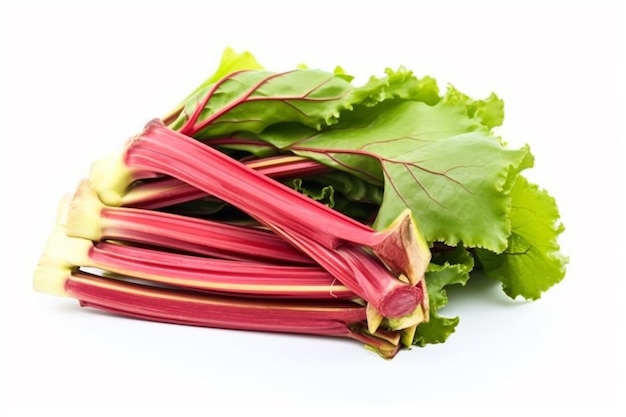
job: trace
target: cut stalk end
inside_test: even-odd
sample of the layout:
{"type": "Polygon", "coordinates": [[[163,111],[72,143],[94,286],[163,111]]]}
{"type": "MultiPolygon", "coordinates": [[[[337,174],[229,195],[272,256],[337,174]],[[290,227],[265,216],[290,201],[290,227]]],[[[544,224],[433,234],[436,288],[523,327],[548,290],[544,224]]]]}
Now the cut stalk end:
{"type": "Polygon", "coordinates": [[[351,334],[352,338],[363,343],[366,349],[376,353],[381,357],[387,359],[391,359],[396,356],[400,349],[400,336],[390,331],[385,331],[379,330],[375,332],[371,332],[367,329],[358,324],[352,325],[351,334]]]}
{"type": "Polygon", "coordinates": [[[105,207],[98,197],[96,190],[88,180],[82,180],[77,188],[76,192],[69,205],[69,209],[67,217],[66,230],[67,235],[96,241],[101,238],[102,225],[101,222],[101,212],[105,207]]]}
{"type": "Polygon", "coordinates": [[[410,348],[413,346],[413,340],[414,340],[418,325],[413,325],[401,331],[401,338],[400,340],[403,346],[410,348]]]}
{"type": "Polygon", "coordinates": [[[415,220],[410,209],[405,209],[389,227],[380,233],[381,240],[372,247],[377,256],[391,268],[394,272],[406,275],[411,285],[415,285],[422,280],[427,267],[431,259],[431,253],[428,244],[418,228],[415,220]]]}
{"type": "Polygon", "coordinates": [[[383,322],[383,325],[388,328],[394,330],[403,330],[427,321],[423,310],[422,305],[420,305],[410,313],[402,317],[396,318],[392,318],[386,317],[383,322]]]}
{"type": "Polygon", "coordinates": [[[383,317],[373,304],[368,303],[366,307],[366,313],[368,329],[369,332],[372,333],[376,332],[383,320],[383,317]]]}
{"type": "Polygon", "coordinates": [[[412,313],[421,302],[423,298],[421,288],[415,286],[403,285],[399,285],[393,290],[386,294],[380,301],[379,310],[382,315],[387,318],[401,318],[412,313]]]}
{"type": "Polygon", "coordinates": [[[79,266],[89,266],[89,259],[88,255],[90,250],[94,245],[90,240],[67,236],[64,227],[57,225],[53,229],[44,248],[43,252],[39,260],[39,265],[60,266],[68,268],[79,266]]]}
{"type": "Polygon", "coordinates": [[[124,157],[124,151],[120,154],[114,154],[96,161],[92,164],[89,175],[89,179],[101,201],[105,204],[112,206],[119,206],[126,191],[135,179],[132,170],[125,164],[124,157]]]}
{"type": "Polygon", "coordinates": [[[70,237],[66,235],[66,226],[72,198],[66,194],[59,204],[57,212],[56,222],[50,234],[39,259],[38,266],[56,267],[69,269],[76,266],[82,266],[88,258],[89,250],[93,247],[93,243],[89,240],[80,238],[70,237]]]}
{"type": "Polygon", "coordinates": [[[33,280],[33,288],[35,291],[52,295],[67,297],[72,297],[66,290],[66,285],[71,269],[57,266],[43,265],[39,265],[35,270],[33,280]]]}

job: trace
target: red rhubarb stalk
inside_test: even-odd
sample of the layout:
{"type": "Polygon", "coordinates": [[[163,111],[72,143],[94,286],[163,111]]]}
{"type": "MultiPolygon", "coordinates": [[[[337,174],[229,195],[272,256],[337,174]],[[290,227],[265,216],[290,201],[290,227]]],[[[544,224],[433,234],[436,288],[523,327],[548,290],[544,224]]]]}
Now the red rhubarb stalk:
{"type": "Polygon", "coordinates": [[[163,285],[221,293],[240,294],[255,297],[337,299],[357,299],[354,293],[335,279],[331,274],[318,266],[288,266],[248,261],[244,262],[187,255],[100,241],[96,243],[86,239],[67,236],[63,227],[57,226],[51,233],[40,263],[44,265],[55,265],[69,269],[76,268],[95,268],[137,279],[145,280],[163,285]]]}
{"type": "Polygon", "coordinates": [[[91,248],[88,255],[92,266],[121,274],[175,286],[227,293],[239,293],[251,296],[290,298],[341,299],[356,299],[355,294],[339,282],[324,269],[317,267],[275,265],[249,261],[243,262],[177,254],[105,242],[99,242],[91,248]]]}
{"type": "MultiPolygon", "coordinates": [[[[207,193],[175,178],[165,177],[137,184],[131,187],[121,198],[120,206],[156,209],[205,197],[207,193]]],[[[280,156],[251,160],[241,162],[263,175],[276,179],[292,178],[304,175],[313,175],[327,172],[329,168],[313,160],[296,156],[280,156]]]]}
{"type": "Polygon", "coordinates": [[[97,241],[102,240],[116,240],[227,259],[244,261],[248,260],[288,264],[312,264],[313,260],[270,231],[247,227],[242,227],[229,224],[150,210],[107,206],[100,202],[94,189],[88,181],[81,181],[69,206],[65,227],[68,235],[97,241]]]}
{"type": "MultiPolygon", "coordinates": [[[[405,274],[413,286],[422,280],[430,258],[430,250],[417,228],[409,210],[404,211],[388,229],[378,232],[291,189],[280,183],[258,173],[224,154],[189,137],[168,128],[159,120],[153,120],[146,127],[143,133],[130,141],[117,171],[122,179],[134,170],[150,170],[177,178],[241,209],[265,223],[275,224],[286,232],[294,231],[300,235],[314,235],[316,241],[330,249],[334,249],[347,242],[368,247],[395,272],[405,274]]],[[[118,188],[111,190],[110,185],[124,182],[111,177],[110,171],[104,179],[92,171],[92,178],[100,196],[111,194],[119,195],[124,192],[118,188]]]]}
{"type": "Polygon", "coordinates": [[[370,302],[367,307],[373,308],[380,316],[380,320],[372,322],[373,310],[368,315],[368,323],[372,331],[376,329],[384,317],[395,318],[406,318],[405,320],[394,322],[394,329],[400,329],[415,325],[427,320],[428,314],[427,294],[422,287],[422,281],[415,286],[409,286],[397,279],[372,255],[362,248],[350,243],[344,244],[333,250],[326,248],[307,236],[285,232],[277,227],[273,227],[275,231],[281,235],[312,258],[320,265],[336,277],[349,288],[354,288],[357,295],[370,302]]]}
{"type": "Polygon", "coordinates": [[[365,324],[365,307],[349,302],[306,302],[302,301],[294,302],[264,300],[236,297],[194,293],[153,287],[101,277],[85,272],[41,265],[36,269],[34,285],[36,290],[77,299],[82,306],[96,308],[129,317],[169,323],[217,328],[306,334],[352,338],[365,344],[367,348],[386,358],[393,358],[399,349],[399,343],[390,341],[389,332],[382,331],[380,337],[367,331],[365,324]]]}

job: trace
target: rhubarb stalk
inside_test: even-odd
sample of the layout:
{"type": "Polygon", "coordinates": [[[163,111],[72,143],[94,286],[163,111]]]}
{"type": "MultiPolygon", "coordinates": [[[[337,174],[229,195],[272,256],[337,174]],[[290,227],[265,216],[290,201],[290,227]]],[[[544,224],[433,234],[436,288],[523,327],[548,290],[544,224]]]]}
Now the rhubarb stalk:
{"type": "Polygon", "coordinates": [[[40,265],[54,265],[68,269],[85,268],[94,268],[134,278],[141,279],[168,286],[209,291],[220,293],[245,294],[249,296],[282,298],[349,299],[357,299],[354,293],[339,282],[323,268],[312,266],[288,266],[254,262],[244,262],[170,253],[146,248],[123,245],[100,241],[96,243],[86,239],[67,236],[64,228],[58,224],[51,233],[40,261],[40,265]]]}
{"type": "MultiPolygon", "coordinates": [[[[361,298],[374,301],[374,307],[382,316],[396,318],[410,316],[417,319],[425,316],[412,314],[424,300],[425,295],[421,286],[409,286],[395,278],[377,259],[353,244],[345,244],[333,251],[304,236],[283,234],[294,246],[275,234],[259,230],[228,225],[146,210],[104,206],[98,199],[88,181],[81,181],[68,210],[65,233],[58,233],[54,247],[70,247],[72,243],[66,235],[94,240],[112,239],[182,250],[186,248],[192,251],[204,244],[204,252],[210,255],[250,261],[256,252],[277,262],[283,254],[287,261],[299,260],[310,263],[314,260],[325,269],[274,267],[255,262],[241,263],[206,259],[100,242],[93,245],[87,240],[81,250],[73,249],[70,265],[94,267],[166,284],[217,291],[236,292],[248,292],[252,295],[260,295],[302,298],[361,298]],[[255,233],[263,237],[256,239],[249,237],[255,233]],[[306,252],[296,251],[295,246],[306,252]],[[347,289],[356,289],[356,293],[347,289]]],[[[395,321],[393,329],[400,329],[417,323],[406,320],[400,325],[395,321]]],[[[378,329],[378,323],[368,321],[370,330],[378,329]]]]}
{"type": "MultiPolygon", "coordinates": [[[[121,206],[155,209],[206,197],[207,193],[175,178],[165,177],[136,184],[126,191],[119,201],[121,206]]],[[[276,179],[294,178],[303,175],[313,175],[327,172],[330,168],[313,160],[297,156],[277,156],[251,160],[242,162],[247,166],[266,176],[276,179]]]]}
{"type": "Polygon", "coordinates": [[[133,318],[177,324],[229,329],[308,334],[351,338],[361,342],[384,358],[394,358],[400,347],[397,339],[390,339],[388,331],[381,331],[380,337],[367,331],[365,323],[365,307],[347,301],[323,302],[287,302],[193,293],[166,288],[159,288],[113,279],[105,278],[82,271],[40,264],[36,270],[34,284],[35,290],[78,299],[81,306],[94,308],[133,318]]]}
{"type": "Polygon", "coordinates": [[[113,197],[119,199],[128,185],[124,180],[132,172],[144,170],[169,175],[200,189],[237,207],[266,223],[275,224],[287,231],[294,231],[301,235],[315,234],[315,240],[330,249],[335,249],[347,241],[370,248],[395,272],[405,274],[412,285],[416,285],[423,277],[430,258],[428,246],[418,230],[409,210],[404,211],[388,229],[378,232],[291,189],[280,183],[258,173],[216,150],[182,134],[169,129],[159,120],[152,120],[146,127],[143,133],[130,141],[122,157],[116,164],[116,169],[105,176],[97,171],[92,171],[91,178],[101,198],[113,197]]]}
{"type": "MultiPolygon", "coordinates": [[[[423,282],[419,282],[416,286],[410,286],[393,276],[377,259],[360,247],[347,243],[333,250],[328,249],[307,236],[301,235],[294,232],[288,233],[276,227],[272,228],[311,257],[320,265],[336,277],[349,288],[354,288],[356,293],[362,298],[369,301],[368,308],[368,324],[371,331],[377,329],[383,318],[395,318],[390,328],[398,330],[413,326],[428,320],[428,299],[427,294],[423,287],[423,282]]],[[[401,279],[407,280],[403,275],[401,279]]]]}
{"type": "MultiPolygon", "coordinates": [[[[107,191],[103,191],[103,200],[107,205],[155,209],[190,201],[208,196],[206,192],[174,178],[159,175],[155,173],[139,169],[127,171],[123,177],[114,178],[106,175],[111,172],[120,172],[121,167],[117,154],[94,162],[91,168],[94,177],[98,177],[104,182],[106,178],[111,182],[106,185],[107,191]],[[116,188],[122,191],[119,193],[115,193],[116,188]]],[[[276,179],[285,179],[318,174],[328,172],[330,168],[313,160],[293,155],[276,156],[242,161],[243,164],[263,175],[276,179]]]]}
{"type": "Polygon", "coordinates": [[[71,236],[94,240],[112,240],[128,242],[232,260],[248,260],[287,264],[313,264],[313,260],[270,231],[178,215],[151,210],[107,206],[102,203],[90,183],[85,180],[80,182],[69,206],[65,221],[66,233],[71,236]]]}

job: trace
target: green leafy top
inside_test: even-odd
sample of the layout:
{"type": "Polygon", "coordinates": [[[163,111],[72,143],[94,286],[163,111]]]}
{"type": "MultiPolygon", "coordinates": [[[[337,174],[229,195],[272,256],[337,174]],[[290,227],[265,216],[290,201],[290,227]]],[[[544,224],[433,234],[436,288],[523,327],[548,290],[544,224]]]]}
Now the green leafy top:
{"type": "Polygon", "coordinates": [[[499,253],[506,248],[510,227],[508,215],[510,197],[506,189],[510,172],[518,170],[529,152],[528,148],[509,150],[486,132],[476,120],[467,116],[463,107],[441,104],[433,106],[414,101],[396,101],[379,109],[377,106],[362,112],[354,124],[342,119],[329,129],[316,131],[298,126],[277,126],[262,133],[259,137],[282,149],[317,160],[338,169],[350,172],[372,182],[384,184],[383,200],[373,227],[381,229],[389,225],[405,207],[411,208],[427,241],[441,241],[453,247],[463,241],[467,246],[486,248],[499,253]]]}
{"type": "MultiPolygon", "coordinates": [[[[332,72],[305,68],[279,73],[263,70],[250,55],[237,55],[228,50],[221,67],[212,77],[189,96],[171,127],[196,138],[259,154],[275,153],[294,154],[313,159],[369,185],[366,195],[377,196],[378,211],[372,227],[383,230],[408,206],[429,244],[457,248],[448,258],[434,257],[426,278],[431,304],[431,321],[418,327],[414,344],[443,342],[459,321],[440,317],[437,312],[447,301],[444,288],[448,285],[466,283],[476,258],[487,274],[501,281],[507,295],[534,299],[564,277],[567,258],[560,254],[557,239],[563,228],[554,199],[524,178],[521,173],[533,165],[534,160],[528,146],[513,150],[492,132],[504,119],[504,102],[494,94],[484,99],[474,99],[450,86],[442,96],[435,80],[428,76],[419,78],[405,68],[387,69],[383,77],[372,77],[362,86],[352,85],[352,78],[339,68],[332,72]]],[[[296,180],[293,186],[315,198],[335,204],[334,191],[345,181],[318,178],[314,189],[296,180]]],[[[345,210],[350,198],[341,204],[345,210]]]]}

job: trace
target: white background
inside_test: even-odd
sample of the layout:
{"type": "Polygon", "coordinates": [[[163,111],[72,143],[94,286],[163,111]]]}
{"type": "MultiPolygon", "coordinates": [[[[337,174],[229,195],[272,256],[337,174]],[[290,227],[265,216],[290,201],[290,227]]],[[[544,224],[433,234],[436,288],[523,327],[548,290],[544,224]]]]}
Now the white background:
{"type": "Polygon", "coordinates": [[[624,248],[619,206],[623,193],[624,108],[618,111],[618,95],[624,101],[624,34],[617,31],[625,23],[617,1],[510,2],[332,1],[288,2],[239,0],[218,2],[160,1],[55,2],[5,1],[0,5],[2,170],[0,313],[0,416],[23,415],[33,408],[52,416],[58,411],[147,415],[148,409],[180,416],[179,407],[197,408],[198,415],[209,414],[217,407],[251,407],[253,411],[311,411],[311,407],[386,412],[404,408],[413,415],[459,410],[465,415],[512,415],[535,411],[593,410],[595,415],[611,415],[618,407],[619,392],[624,396],[623,311],[624,248]],[[557,197],[567,230],[560,243],[571,260],[566,279],[535,303],[510,302],[496,286],[480,282],[453,292],[447,314],[462,316],[457,332],[444,344],[402,352],[392,361],[384,361],[350,341],[193,328],[128,320],[80,309],[75,301],[32,292],[31,276],[55,216],[57,201],[86,174],[93,160],[118,147],[150,119],[164,114],[213,71],[224,47],[251,50],[268,69],[287,70],[301,62],[330,71],[338,63],[361,80],[388,67],[407,66],[420,75],[429,74],[478,98],[495,91],[505,100],[507,116],[501,133],[512,145],[531,144],[537,166],[527,174],[557,197]]]}

